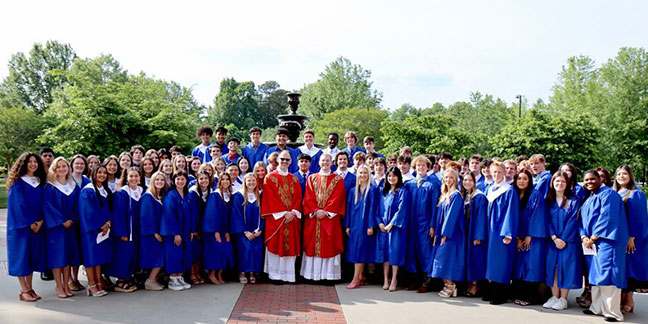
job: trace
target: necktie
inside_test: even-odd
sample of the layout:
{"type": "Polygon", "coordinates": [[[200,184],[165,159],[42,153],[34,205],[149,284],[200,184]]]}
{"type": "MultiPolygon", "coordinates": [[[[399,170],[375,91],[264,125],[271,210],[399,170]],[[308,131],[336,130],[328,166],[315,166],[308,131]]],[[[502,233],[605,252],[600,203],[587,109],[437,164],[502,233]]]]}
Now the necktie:
{"type": "Polygon", "coordinates": [[[418,189],[421,185],[423,181],[423,178],[419,178],[421,179],[418,179],[417,183],[417,187],[418,189]]]}

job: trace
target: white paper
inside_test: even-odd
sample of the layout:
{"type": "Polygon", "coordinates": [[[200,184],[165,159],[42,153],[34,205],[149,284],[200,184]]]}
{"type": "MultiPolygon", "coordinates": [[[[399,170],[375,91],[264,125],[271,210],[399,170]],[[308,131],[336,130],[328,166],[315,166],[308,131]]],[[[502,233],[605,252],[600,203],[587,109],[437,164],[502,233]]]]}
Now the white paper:
{"type": "Polygon", "coordinates": [[[99,244],[105,240],[109,238],[110,232],[110,227],[104,236],[101,231],[100,231],[96,239],[96,243],[99,244]]]}
{"type": "Polygon", "coordinates": [[[596,244],[592,244],[591,248],[587,248],[583,243],[582,246],[583,254],[587,256],[588,255],[595,256],[597,255],[597,251],[596,244]]]}

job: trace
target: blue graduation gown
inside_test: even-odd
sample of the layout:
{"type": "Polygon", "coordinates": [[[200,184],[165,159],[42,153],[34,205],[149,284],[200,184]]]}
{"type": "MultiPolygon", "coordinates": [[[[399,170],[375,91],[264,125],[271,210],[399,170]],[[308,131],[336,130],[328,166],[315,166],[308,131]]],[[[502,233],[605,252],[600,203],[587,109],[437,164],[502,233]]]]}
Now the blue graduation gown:
{"type": "Polygon", "coordinates": [[[203,225],[204,259],[204,265],[205,269],[212,270],[228,269],[234,266],[233,247],[231,242],[227,242],[225,238],[225,234],[230,232],[230,227],[231,201],[224,201],[219,192],[214,191],[209,196],[205,210],[203,225]],[[218,243],[215,238],[215,232],[220,233],[222,243],[218,243]]]}
{"type": "Polygon", "coordinates": [[[306,185],[306,183],[308,176],[312,173],[308,173],[306,177],[304,177],[303,178],[301,170],[297,172],[293,173],[297,178],[299,182],[302,192],[302,197],[304,197],[306,185]]]}
{"type": "MultiPolygon", "coordinates": [[[[309,168],[310,173],[313,174],[318,173],[320,170],[319,161],[323,152],[324,151],[320,150],[313,156],[311,156],[311,164],[309,168]]],[[[332,168],[331,171],[334,171],[332,168]]]]}
{"type": "Polygon", "coordinates": [[[229,152],[228,145],[227,147],[227,143],[222,143],[220,144],[216,142],[209,145],[211,146],[209,147],[214,146],[218,146],[221,150],[222,157],[226,156],[229,152]]]}
{"type": "Polygon", "coordinates": [[[209,148],[210,148],[212,144],[211,143],[207,146],[205,151],[204,152],[201,148],[205,147],[201,144],[192,149],[191,156],[196,157],[198,157],[202,163],[207,163],[211,161],[212,159],[210,154],[209,153],[209,148]]]}
{"type": "Polygon", "coordinates": [[[546,204],[541,192],[533,189],[530,194],[528,202],[524,210],[520,210],[517,238],[523,240],[527,236],[531,237],[530,247],[528,251],[516,251],[516,259],[513,278],[524,280],[530,282],[543,282],[545,279],[547,224],[546,204]]]}
{"type": "Polygon", "coordinates": [[[375,262],[376,248],[376,238],[378,229],[375,228],[378,214],[379,213],[380,193],[379,188],[374,185],[370,185],[366,190],[364,195],[359,197],[355,203],[355,188],[351,189],[348,194],[346,209],[346,214],[344,220],[344,226],[349,229],[349,236],[346,252],[346,261],[353,263],[371,263],[375,262]],[[366,234],[369,228],[374,228],[374,234],[370,236],[366,234]]]}
{"type": "Polygon", "coordinates": [[[242,148],[242,154],[250,163],[250,168],[253,168],[257,161],[264,161],[264,157],[268,147],[266,144],[260,143],[255,153],[252,143],[251,142],[242,148]]]}
{"type": "Polygon", "coordinates": [[[83,189],[86,185],[90,183],[92,181],[89,178],[82,174],[81,183],[77,183],[75,180],[75,183],[79,189],[79,190],[83,189]]]}
{"type": "MultiPolygon", "coordinates": [[[[223,155],[222,157],[224,160],[226,165],[228,165],[231,163],[237,164],[240,159],[242,155],[238,154],[232,159],[230,159],[229,154],[227,155],[223,155]]],[[[252,168],[253,168],[253,165],[249,166],[252,168]]]]}
{"type": "Polygon", "coordinates": [[[349,147],[344,148],[342,151],[347,153],[348,155],[349,153],[349,164],[348,168],[353,167],[354,163],[353,157],[355,153],[360,152],[362,152],[366,154],[366,150],[357,146],[356,146],[352,149],[349,147]]]}
{"type": "Polygon", "coordinates": [[[486,192],[486,187],[485,180],[486,180],[484,176],[479,176],[481,177],[477,180],[475,185],[477,189],[478,189],[482,192],[486,192]]]}
{"type": "Polygon", "coordinates": [[[551,177],[552,178],[551,174],[549,171],[545,171],[540,174],[534,179],[534,189],[539,191],[545,200],[547,196],[550,188],[551,177]]]}
{"type": "Polygon", "coordinates": [[[43,211],[47,233],[46,237],[47,245],[47,268],[51,269],[64,267],[68,265],[78,266],[80,263],[80,247],[74,225],[65,230],[63,223],[70,220],[76,223],[79,221],[78,204],[79,196],[81,190],[73,183],[73,190],[67,194],[60,190],[54,185],[47,183],[44,188],[43,211]]]}
{"type": "Polygon", "coordinates": [[[183,197],[174,189],[166,194],[163,204],[163,210],[160,229],[160,233],[163,237],[166,269],[168,273],[182,273],[190,269],[192,264],[192,258],[191,233],[195,232],[193,215],[196,211],[189,198],[188,193],[183,197]],[[174,244],[174,235],[180,235],[183,240],[179,247],[174,244]]]}
{"type": "MultiPolygon", "coordinates": [[[[642,281],[648,281],[648,214],[646,196],[640,189],[636,188],[630,194],[625,203],[629,232],[629,236],[635,238],[635,247],[636,249],[634,253],[627,254],[627,277],[642,281]]],[[[627,189],[618,193],[622,197],[627,193],[627,189]]]]}
{"type": "MultiPolygon", "coordinates": [[[[192,242],[192,263],[195,264],[201,261],[202,259],[204,247],[202,231],[202,225],[204,217],[204,212],[206,205],[207,201],[200,197],[196,186],[191,186],[189,192],[189,198],[196,212],[193,214],[194,218],[193,220],[195,232],[196,232],[200,235],[194,238],[192,242]]],[[[208,194],[206,198],[209,198],[208,194]]]]}
{"type": "Polygon", "coordinates": [[[552,241],[548,241],[547,255],[546,260],[546,277],[545,284],[550,287],[553,286],[555,276],[557,275],[557,283],[559,288],[566,289],[578,289],[582,287],[583,267],[583,259],[581,243],[579,232],[580,221],[578,217],[579,201],[577,197],[574,196],[569,198],[565,205],[562,208],[558,206],[557,201],[553,201],[548,212],[549,216],[548,223],[548,233],[551,238],[554,235],[558,238],[566,242],[566,246],[560,251],[552,241]]]}
{"type": "Polygon", "coordinates": [[[413,273],[419,271],[427,272],[431,267],[433,260],[433,249],[431,239],[429,235],[430,228],[435,227],[436,222],[437,204],[440,193],[441,184],[436,177],[426,175],[420,179],[415,178],[407,182],[404,186],[410,197],[410,222],[408,230],[408,234],[406,258],[406,270],[413,273]]]}
{"type": "Polygon", "coordinates": [[[464,204],[464,209],[467,232],[466,246],[467,250],[466,255],[466,281],[471,282],[485,279],[486,267],[487,245],[487,210],[488,202],[484,193],[478,193],[471,199],[469,204],[464,204]],[[473,240],[479,240],[482,242],[478,245],[474,245],[473,240]]]}
{"type": "MultiPolygon", "coordinates": [[[[97,245],[96,241],[97,237],[101,230],[100,229],[106,222],[112,219],[112,211],[110,210],[107,198],[95,191],[92,184],[89,184],[81,190],[79,198],[79,214],[81,229],[81,239],[83,263],[85,267],[91,267],[109,263],[112,255],[112,241],[109,237],[97,245]]],[[[112,228],[109,236],[114,236],[112,228]]]]}
{"type": "Polygon", "coordinates": [[[377,245],[377,262],[388,262],[392,265],[399,266],[404,266],[405,262],[407,231],[407,227],[409,222],[408,215],[409,198],[405,188],[401,187],[395,192],[390,191],[386,196],[381,195],[382,199],[382,216],[378,223],[387,226],[392,223],[394,225],[389,233],[378,230],[377,245]]]}
{"type": "Polygon", "coordinates": [[[466,241],[464,215],[463,199],[459,191],[455,191],[450,196],[449,201],[444,200],[439,207],[436,224],[435,237],[436,245],[436,250],[434,256],[433,266],[430,270],[430,277],[449,279],[455,281],[464,281],[466,268],[465,261],[466,241]],[[446,238],[445,244],[441,245],[441,240],[444,235],[446,238]]]}
{"type": "Polygon", "coordinates": [[[244,272],[260,272],[262,269],[263,247],[263,235],[250,240],[243,234],[245,231],[253,233],[262,231],[264,227],[264,221],[260,216],[260,201],[249,202],[243,206],[243,204],[247,197],[244,198],[241,192],[238,192],[233,195],[232,201],[231,224],[231,235],[232,233],[235,249],[235,259],[239,271],[244,272]]]}
{"type": "MultiPolygon", "coordinates": [[[[298,165],[297,157],[298,157],[301,151],[293,149],[287,146],[284,149],[289,151],[291,156],[291,163],[288,171],[291,173],[297,172],[299,170],[298,165]]],[[[268,147],[264,156],[263,160],[266,165],[268,165],[267,159],[272,153],[277,152],[278,154],[281,153],[281,149],[280,151],[276,145],[274,146],[268,147]]]]}
{"type": "Polygon", "coordinates": [[[22,179],[18,179],[11,187],[8,194],[7,237],[7,247],[9,275],[19,277],[26,276],[35,271],[42,272],[45,267],[45,259],[44,224],[39,232],[35,234],[31,231],[30,226],[35,222],[43,219],[42,203],[43,191],[43,185],[33,187],[22,179]]]}
{"type": "Polygon", "coordinates": [[[138,266],[139,235],[140,231],[139,227],[140,221],[140,205],[141,199],[135,200],[129,193],[129,188],[124,186],[114,194],[114,205],[111,232],[113,242],[112,257],[110,266],[108,272],[111,276],[122,279],[131,279],[138,266]],[[128,241],[122,241],[121,236],[127,237],[128,241]]]}
{"type": "Polygon", "coordinates": [[[345,190],[348,197],[348,192],[354,188],[355,188],[356,182],[356,175],[348,171],[347,172],[344,179],[345,190]]]}
{"type": "MultiPolygon", "coordinates": [[[[488,250],[487,257],[486,278],[492,281],[507,285],[510,281],[514,262],[519,214],[519,199],[516,190],[511,186],[502,194],[488,204],[488,250]],[[511,244],[503,244],[503,237],[512,237],[511,244]]],[[[489,187],[489,191],[493,189],[495,185],[494,184],[489,187]]]]}
{"type": "Polygon", "coordinates": [[[163,206],[162,201],[156,199],[150,192],[146,192],[142,197],[140,201],[140,230],[141,234],[140,241],[140,267],[144,269],[155,268],[164,266],[164,244],[156,239],[154,234],[160,234],[161,219],[163,211],[163,206]]]}
{"type": "Polygon", "coordinates": [[[589,237],[593,235],[600,236],[596,242],[597,250],[597,256],[585,256],[588,269],[588,277],[591,285],[610,286],[614,285],[618,288],[625,288],[627,284],[626,269],[626,248],[629,236],[627,221],[625,214],[625,207],[621,198],[615,191],[608,187],[601,187],[598,192],[592,193],[584,203],[581,209],[581,223],[580,234],[589,237]]]}
{"type": "Polygon", "coordinates": [[[574,189],[574,194],[577,199],[579,206],[583,203],[585,199],[586,193],[585,189],[580,185],[578,184],[577,183],[574,189]]]}

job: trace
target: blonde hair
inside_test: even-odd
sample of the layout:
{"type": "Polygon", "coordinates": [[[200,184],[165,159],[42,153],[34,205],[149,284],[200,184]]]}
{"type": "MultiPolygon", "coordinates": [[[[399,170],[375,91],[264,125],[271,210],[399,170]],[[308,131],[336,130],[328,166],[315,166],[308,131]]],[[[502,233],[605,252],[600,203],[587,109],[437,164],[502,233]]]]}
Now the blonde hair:
{"type": "Polygon", "coordinates": [[[70,163],[63,157],[58,157],[53,160],[53,161],[47,171],[47,181],[53,184],[55,184],[57,180],[57,176],[56,172],[57,166],[59,161],[64,161],[65,163],[68,167],[68,172],[66,175],[66,179],[65,177],[66,184],[69,184],[73,182],[72,178],[71,177],[72,171],[70,163]]]}
{"type": "Polygon", "coordinates": [[[428,169],[430,169],[432,165],[430,159],[423,155],[419,155],[412,161],[412,165],[415,166],[420,161],[424,163],[426,163],[428,169]]]}
{"type": "Polygon", "coordinates": [[[360,196],[364,195],[367,191],[370,185],[371,181],[371,172],[369,167],[365,164],[359,166],[356,172],[356,175],[359,175],[359,171],[362,169],[366,169],[366,172],[367,170],[369,176],[366,181],[364,191],[360,192],[360,190],[361,184],[359,178],[356,184],[355,189],[355,193],[354,204],[357,204],[358,200],[358,196],[360,196]]]}
{"type": "Polygon", "coordinates": [[[157,171],[152,174],[147,192],[150,192],[153,196],[155,198],[159,200],[163,199],[163,198],[166,193],[166,186],[165,186],[160,190],[156,189],[154,183],[156,179],[156,178],[161,176],[165,181],[166,184],[166,175],[161,171],[157,171]]]}
{"type": "Polygon", "coordinates": [[[259,184],[255,174],[253,173],[248,173],[244,176],[243,181],[243,186],[242,191],[244,202],[243,200],[243,205],[246,205],[248,202],[247,196],[248,194],[248,189],[246,183],[247,178],[254,179],[257,183],[257,184],[254,189],[253,192],[256,198],[256,202],[257,206],[260,206],[259,184]]]}
{"type": "Polygon", "coordinates": [[[537,163],[535,162],[542,163],[546,163],[545,158],[543,154],[534,154],[527,160],[531,163],[537,163]]]}
{"type": "Polygon", "coordinates": [[[457,191],[458,183],[458,175],[457,171],[451,168],[447,168],[443,173],[443,181],[441,189],[441,195],[437,204],[437,206],[440,206],[444,201],[448,203],[451,195],[456,189],[457,191]],[[449,174],[453,176],[455,181],[452,185],[449,189],[445,181],[445,177],[449,174]]]}

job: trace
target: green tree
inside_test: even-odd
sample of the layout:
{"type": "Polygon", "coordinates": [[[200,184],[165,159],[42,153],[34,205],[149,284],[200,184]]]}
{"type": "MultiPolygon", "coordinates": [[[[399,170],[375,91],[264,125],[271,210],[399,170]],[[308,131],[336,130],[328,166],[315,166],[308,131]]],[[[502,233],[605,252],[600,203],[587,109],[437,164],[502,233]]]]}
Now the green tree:
{"type": "Polygon", "coordinates": [[[380,127],[381,122],[389,116],[387,111],[377,107],[370,108],[347,108],[327,113],[319,120],[312,122],[312,128],[316,134],[316,142],[325,143],[328,133],[335,132],[341,136],[339,147],[344,148],[345,144],[341,139],[347,131],[351,130],[357,133],[359,140],[358,146],[362,146],[361,142],[364,137],[369,135],[375,137],[376,147],[377,151],[382,148],[384,144],[383,139],[383,134],[380,127]]]}
{"type": "Polygon", "coordinates": [[[258,94],[256,90],[255,85],[252,81],[238,82],[232,78],[226,78],[221,81],[219,94],[215,98],[213,107],[208,110],[207,120],[210,125],[234,125],[228,129],[228,135],[236,136],[243,139],[247,137],[248,131],[251,127],[261,125],[261,117],[259,114],[258,94]]]}
{"type": "Polygon", "coordinates": [[[381,128],[385,145],[381,153],[397,153],[402,146],[410,146],[413,150],[415,154],[430,153],[439,153],[445,151],[450,152],[459,156],[467,156],[474,151],[473,140],[467,131],[457,126],[457,120],[452,116],[437,114],[417,117],[413,115],[409,115],[402,121],[386,119],[382,122],[381,128]]]}
{"type": "Polygon", "coordinates": [[[63,155],[71,155],[75,153],[108,155],[117,154],[135,144],[141,144],[148,148],[168,147],[175,144],[185,148],[193,146],[195,140],[193,135],[199,120],[198,115],[200,111],[189,89],[182,87],[175,83],[152,79],[143,74],[133,76],[124,71],[116,60],[109,55],[103,55],[95,59],[77,60],[67,76],[71,82],[61,90],[56,92],[52,106],[45,114],[47,119],[53,123],[38,139],[40,143],[47,144],[63,155]]]}
{"type": "Polygon", "coordinates": [[[529,110],[521,120],[512,120],[504,126],[499,134],[489,140],[493,148],[493,156],[498,156],[502,158],[514,158],[523,154],[529,156],[536,153],[544,154],[549,169],[556,170],[562,162],[572,162],[578,170],[584,170],[595,166],[598,156],[597,146],[599,141],[600,130],[597,125],[583,116],[576,118],[560,114],[556,114],[535,110],[529,110]]]}
{"type": "Polygon", "coordinates": [[[257,125],[262,128],[274,127],[278,125],[277,115],[282,114],[286,114],[288,111],[287,95],[288,91],[280,88],[280,84],[275,81],[267,81],[257,87],[259,95],[258,106],[258,112],[260,119],[257,125]]]}
{"type": "Polygon", "coordinates": [[[32,110],[26,110],[22,108],[0,108],[0,158],[2,158],[2,164],[7,166],[11,165],[18,156],[24,152],[29,151],[35,151],[38,147],[35,140],[41,133],[44,125],[42,115],[37,114],[32,110]]]}
{"type": "Polygon", "coordinates": [[[71,68],[77,56],[71,46],[54,41],[48,41],[43,45],[37,42],[30,51],[28,56],[21,52],[14,54],[8,62],[9,74],[0,85],[0,107],[21,107],[33,109],[39,113],[45,111],[53,101],[52,94],[53,90],[62,88],[66,82],[65,71],[71,68]]]}
{"type": "Polygon", "coordinates": [[[371,71],[363,68],[359,65],[352,64],[350,60],[344,57],[340,57],[328,65],[327,65],[324,72],[320,73],[320,78],[316,82],[306,85],[301,91],[302,96],[301,99],[300,112],[310,117],[312,121],[320,119],[327,113],[346,108],[355,107],[378,107],[382,99],[382,93],[371,89],[373,82],[369,81],[371,76],[371,71]]]}

